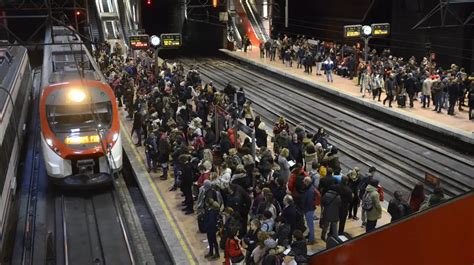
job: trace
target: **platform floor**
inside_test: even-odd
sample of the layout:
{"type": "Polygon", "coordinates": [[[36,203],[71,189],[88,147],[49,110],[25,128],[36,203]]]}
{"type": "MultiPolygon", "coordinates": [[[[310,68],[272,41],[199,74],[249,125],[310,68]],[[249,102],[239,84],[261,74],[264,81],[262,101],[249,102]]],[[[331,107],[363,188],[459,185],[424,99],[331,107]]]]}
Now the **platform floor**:
{"type": "MultiPolygon", "coordinates": [[[[203,257],[208,253],[208,245],[206,239],[206,235],[198,232],[197,221],[197,214],[185,215],[181,208],[181,202],[183,198],[178,190],[174,192],[168,191],[173,184],[172,170],[170,169],[170,177],[165,181],[159,179],[161,172],[155,173],[151,172],[150,175],[162,198],[164,203],[169,210],[171,217],[184,240],[183,244],[189,249],[194,260],[199,264],[220,264],[224,261],[223,254],[221,250],[221,260],[211,262],[203,257]]],[[[308,246],[308,254],[312,254],[325,248],[325,243],[320,239],[321,231],[318,225],[318,221],[315,221],[315,233],[316,243],[312,245],[308,246]]],[[[346,232],[354,237],[365,232],[365,228],[361,227],[361,221],[347,220],[346,225],[346,232]]],[[[121,109],[120,114],[122,124],[126,132],[130,133],[132,128],[132,121],[126,118],[127,113],[121,109]]],[[[381,226],[390,222],[390,216],[384,208],[382,217],[378,222],[377,227],[381,226]]],[[[142,161],[146,161],[144,147],[135,147],[142,161]]],[[[157,196],[154,192],[147,194],[143,194],[146,200],[151,197],[157,196]]],[[[126,141],[130,140],[129,134],[123,137],[126,141]]],[[[320,216],[320,207],[317,210],[317,216],[320,216]]],[[[132,140],[135,144],[137,140],[135,136],[132,140]]],[[[143,167],[145,163],[140,163],[140,165],[134,165],[143,167]]],[[[165,241],[167,236],[164,234],[165,241]]],[[[385,201],[384,205],[388,205],[385,201]]],[[[360,210],[359,217],[360,219],[360,210]]]]}
{"type": "MultiPolygon", "coordinates": [[[[260,58],[259,47],[254,47],[251,51],[244,52],[239,50],[237,51],[231,51],[225,50],[225,52],[233,55],[233,57],[248,59],[259,65],[284,70],[288,75],[297,77],[312,82],[316,85],[320,85],[345,93],[354,97],[362,98],[360,91],[360,87],[356,85],[357,79],[350,80],[333,74],[334,83],[328,83],[325,75],[319,76],[315,76],[315,67],[313,67],[313,75],[306,74],[303,69],[296,69],[296,62],[293,62],[293,67],[287,67],[280,61],[271,61],[266,58],[260,58]]],[[[468,112],[466,106],[462,112],[455,110],[455,116],[450,116],[446,114],[447,110],[443,109],[442,114],[435,112],[432,105],[428,108],[422,108],[421,101],[415,101],[414,108],[398,108],[395,101],[392,105],[391,111],[401,113],[412,117],[416,119],[425,121],[437,125],[463,131],[469,133],[474,133],[474,121],[468,120],[468,112]]],[[[375,101],[367,94],[363,100],[379,105],[383,105],[382,102],[375,101]]],[[[383,100],[386,94],[383,94],[381,98],[383,100]]]]}

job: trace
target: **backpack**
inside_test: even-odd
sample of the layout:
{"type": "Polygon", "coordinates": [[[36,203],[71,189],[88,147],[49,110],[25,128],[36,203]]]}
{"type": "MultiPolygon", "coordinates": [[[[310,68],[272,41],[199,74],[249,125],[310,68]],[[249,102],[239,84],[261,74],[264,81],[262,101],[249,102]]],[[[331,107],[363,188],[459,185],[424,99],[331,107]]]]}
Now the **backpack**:
{"type": "Polygon", "coordinates": [[[361,205],[363,210],[368,211],[372,210],[373,208],[373,202],[369,192],[367,192],[364,196],[362,201],[362,205],[361,205]]]}
{"type": "Polygon", "coordinates": [[[380,185],[377,186],[377,191],[379,194],[379,199],[382,203],[384,200],[384,191],[382,186],[380,185]]]}

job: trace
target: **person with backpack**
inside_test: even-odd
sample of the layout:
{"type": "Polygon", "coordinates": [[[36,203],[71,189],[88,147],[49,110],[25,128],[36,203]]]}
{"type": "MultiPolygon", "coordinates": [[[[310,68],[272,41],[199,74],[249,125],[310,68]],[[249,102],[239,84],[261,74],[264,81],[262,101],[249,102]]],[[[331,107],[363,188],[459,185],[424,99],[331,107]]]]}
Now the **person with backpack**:
{"type": "Polygon", "coordinates": [[[359,194],[358,189],[359,186],[361,181],[360,173],[360,169],[358,167],[354,167],[354,169],[348,174],[349,178],[349,184],[348,184],[352,191],[352,198],[353,198],[349,206],[349,212],[348,217],[349,219],[358,220],[357,214],[360,202],[359,194]]]}
{"type": "MultiPolygon", "coordinates": [[[[362,201],[366,192],[366,189],[373,177],[376,171],[376,168],[372,166],[373,167],[370,167],[368,172],[365,176],[361,178],[359,187],[358,188],[358,195],[360,200],[362,201]]],[[[367,211],[362,208],[361,207],[361,212],[362,226],[363,228],[366,224],[366,215],[367,211]]]]}
{"type": "Polygon", "coordinates": [[[209,258],[213,260],[216,260],[220,258],[219,252],[219,248],[216,236],[216,234],[219,228],[219,220],[221,219],[219,210],[220,206],[218,202],[211,199],[210,203],[211,207],[207,210],[205,214],[206,226],[206,230],[207,238],[209,246],[209,253],[205,255],[205,258],[209,258]]]}
{"type": "Polygon", "coordinates": [[[321,240],[326,241],[328,230],[330,226],[330,234],[335,237],[337,236],[337,225],[339,221],[340,211],[342,201],[340,196],[337,191],[337,185],[331,185],[326,193],[322,196],[321,200],[322,214],[321,218],[322,220],[322,227],[321,240]]]}
{"type": "Polygon", "coordinates": [[[393,222],[411,213],[411,209],[409,205],[407,204],[403,198],[402,193],[399,191],[395,191],[394,195],[394,199],[390,200],[389,205],[387,210],[388,212],[391,216],[391,222],[393,222]]]}
{"type": "Polygon", "coordinates": [[[362,207],[366,212],[367,223],[366,224],[366,232],[370,232],[374,230],[377,224],[377,220],[381,218],[382,214],[382,210],[380,200],[380,195],[376,188],[379,186],[379,181],[376,179],[371,179],[369,183],[366,188],[366,191],[362,200],[362,207]]]}

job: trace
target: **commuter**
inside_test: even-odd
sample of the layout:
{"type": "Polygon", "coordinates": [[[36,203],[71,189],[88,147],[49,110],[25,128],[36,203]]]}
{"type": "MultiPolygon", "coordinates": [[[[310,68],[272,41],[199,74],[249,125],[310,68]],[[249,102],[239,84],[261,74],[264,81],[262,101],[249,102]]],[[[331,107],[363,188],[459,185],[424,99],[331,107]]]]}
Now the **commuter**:
{"type": "Polygon", "coordinates": [[[183,154],[179,156],[179,161],[182,165],[181,169],[182,173],[181,175],[182,179],[181,184],[181,191],[183,192],[185,199],[183,202],[185,214],[188,215],[194,213],[193,204],[192,189],[192,185],[193,181],[194,171],[193,167],[191,163],[191,156],[187,154],[183,154]]]}
{"type": "Polygon", "coordinates": [[[374,89],[372,95],[373,95],[373,99],[374,101],[377,96],[378,98],[379,103],[381,100],[382,89],[384,86],[384,82],[383,75],[377,72],[374,78],[373,79],[373,83],[374,89]]]}
{"type": "MultiPolygon", "coordinates": [[[[369,168],[369,171],[367,175],[362,178],[361,177],[359,188],[358,186],[359,192],[359,199],[362,201],[366,193],[366,189],[369,184],[372,180],[376,171],[376,168],[372,166],[372,167],[369,168]]],[[[361,208],[361,212],[362,226],[365,226],[367,222],[366,216],[367,212],[364,208],[361,208]]]]}
{"type": "Polygon", "coordinates": [[[285,247],[289,246],[291,239],[291,228],[290,226],[280,214],[275,220],[275,232],[273,236],[273,237],[278,243],[278,245],[285,247]]]}
{"type": "Polygon", "coordinates": [[[298,140],[298,137],[296,133],[292,134],[292,139],[290,143],[288,144],[288,148],[289,154],[288,159],[297,163],[302,164],[303,164],[303,147],[302,143],[298,140]]]}
{"type": "Polygon", "coordinates": [[[280,178],[282,178],[285,183],[289,181],[288,180],[290,175],[290,167],[287,159],[289,155],[289,151],[287,148],[282,148],[278,157],[278,164],[280,167],[280,178]]]}
{"type": "Polygon", "coordinates": [[[317,189],[312,185],[312,179],[309,177],[305,177],[304,180],[305,190],[302,196],[302,209],[305,215],[306,221],[307,226],[309,231],[308,238],[308,244],[315,244],[314,229],[314,215],[316,208],[318,193],[317,189]]]}
{"type": "Polygon", "coordinates": [[[354,169],[348,174],[349,176],[349,187],[351,188],[352,194],[352,200],[349,206],[349,214],[348,218],[352,218],[352,219],[356,220],[360,219],[357,216],[358,208],[360,203],[359,192],[359,188],[358,190],[361,180],[359,167],[354,167],[354,169]]]}
{"type": "Polygon", "coordinates": [[[326,241],[328,230],[330,227],[330,235],[336,237],[338,233],[338,228],[337,226],[339,221],[340,211],[341,206],[342,202],[341,198],[337,191],[337,185],[331,185],[326,193],[322,196],[321,200],[322,214],[321,218],[322,222],[322,227],[321,240],[326,241]]]}
{"type": "Polygon", "coordinates": [[[377,224],[377,220],[381,218],[382,214],[382,210],[380,202],[380,196],[377,190],[379,183],[377,179],[372,178],[368,184],[366,190],[365,194],[362,200],[362,207],[366,212],[367,219],[366,228],[366,232],[370,232],[374,230],[377,224]]]}
{"type": "Polygon", "coordinates": [[[292,234],[293,238],[293,241],[290,246],[292,252],[294,253],[296,262],[299,264],[305,264],[307,261],[307,248],[305,239],[303,235],[303,232],[299,230],[295,230],[292,234]]]}
{"type": "Polygon", "coordinates": [[[431,195],[430,194],[420,207],[420,211],[421,211],[425,210],[442,202],[446,200],[445,198],[443,189],[439,187],[436,187],[431,195]]]}
{"type": "Polygon", "coordinates": [[[435,106],[434,112],[435,111],[437,111],[439,114],[441,111],[443,100],[442,101],[443,94],[443,86],[442,82],[438,79],[435,79],[431,87],[432,94],[433,98],[433,102],[435,106]]]}
{"type": "Polygon", "coordinates": [[[148,168],[148,172],[150,172],[153,170],[156,174],[157,170],[156,161],[156,157],[158,152],[157,143],[155,134],[151,131],[148,134],[148,136],[145,141],[145,147],[146,147],[145,151],[147,164],[148,168]]]}
{"type": "Polygon", "coordinates": [[[344,234],[346,221],[350,208],[349,207],[351,203],[353,200],[353,195],[352,190],[348,184],[350,179],[346,176],[344,176],[339,184],[337,184],[338,188],[338,194],[340,195],[341,201],[341,205],[339,213],[339,227],[338,232],[339,236],[344,234]]]}
{"type": "Polygon", "coordinates": [[[259,46],[260,56],[261,59],[265,58],[265,47],[263,42],[260,42],[259,46]]]}
{"type": "Polygon", "coordinates": [[[274,223],[275,223],[273,214],[269,211],[268,210],[263,213],[263,217],[262,224],[260,228],[262,232],[271,233],[274,229],[274,223]]]}
{"type": "Polygon", "coordinates": [[[323,63],[323,68],[327,78],[328,83],[329,82],[333,82],[332,72],[334,68],[334,64],[329,55],[323,63]]]}
{"type": "MultiPolygon", "coordinates": [[[[471,81],[470,88],[468,95],[469,115],[469,120],[473,120],[474,118],[474,81],[471,81]]],[[[473,74],[473,78],[474,80],[474,76],[473,74]]]]}
{"type": "Polygon", "coordinates": [[[411,213],[411,209],[409,205],[405,202],[402,195],[400,191],[395,191],[394,196],[394,197],[389,203],[389,205],[387,210],[388,212],[391,216],[391,222],[393,222],[411,213]]]}
{"type": "Polygon", "coordinates": [[[219,248],[216,236],[219,227],[220,213],[219,211],[220,207],[219,203],[211,199],[210,203],[211,207],[206,211],[206,230],[207,238],[209,246],[209,253],[205,255],[205,258],[210,258],[208,259],[216,260],[220,258],[219,252],[219,248]]]}
{"type": "Polygon", "coordinates": [[[245,236],[243,237],[242,242],[243,247],[245,250],[245,262],[248,264],[252,263],[251,262],[251,254],[256,247],[257,247],[258,241],[258,234],[260,231],[261,222],[257,219],[253,219],[250,223],[250,228],[245,236]]]}
{"type": "Polygon", "coordinates": [[[410,108],[413,108],[414,106],[414,99],[416,91],[416,82],[415,78],[412,73],[408,73],[408,77],[404,82],[404,86],[408,95],[410,104],[410,108]]]}
{"type": "Polygon", "coordinates": [[[449,102],[448,115],[455,115],[454,112],[455,107],[456,103],[459,98],[459,92],[460,88],[459,85],[459,81],[457,80],[452,76],[451,75],[448,87],[449,102]]]}
{"type": "Polygon", "coordinates": [[[432,93],[431,90],[433,84],[436,78],[435,76],[431,76],[431,78],[426,78],[423,83],[422,88],[422,100],[423,104],[422,108],[426,108],[427,106],[429,109],[430,101],[430,97],[432,93]]]}
{"type": "Polygon", "coordinates": [[[424,185],[421,183],[417,183],[419,184],[416,184],[411,193],[409,201],[409,204],[412,211],[415,212],[419,210],[421,205],[425,200],[426,196],[425,195],[424,185]]]}
{"type": "Polygon", "coordinates": [[[135,131],[138,140],[137,144],[134,145],[138,146],[141,146],[142,144],[142,123],[143,125],[142,113],[138,111],[134,114],[133,123],[133,125],[131,133],[131,136],[132,138],[135,131]]]}
{"type": "Polygon", "coordinates": [[[291,233],[297,229],[298,221],[298,219],[301,219],[300,213],[298,213],[292,196],[290,195],[286,195],[283,200],[283,207],[281,215],[285,220],[285,222],[289,224],[291,229],[291,233]]]}
{"type": "Polygon", "coordinates": [[[233,229],[226,240],[225,247],[225,260],[224,264],[227,265],[243,262],[245,258],[244,254],[243,254],[245,250],[243,248],[241,244],[241,240],[237,237],[237,231],[233,229]]]}
{"type": "Polygon", "coordinates": [[[246,123],[247,126],[251,126],[250,125],[255,117],[253,110],[252,106],[251,108],[251,102],[247,100],[243,106],[244,116],[246,123]]]}
{"type": "Polygon", "coordinates": [[[383,101],[383,102],[384,107],[386,102],[388,99],[389,105],[389,107],[392,107],[392,103],[395,91],[395,85],[394,76],[395,75],[391,74],[388,79],[387,81],[386,79],[385,85],[386,97],[383,101]]]}
{"type": "Polygon", "coordinates": [[[256,143],[257,147],[261,148],[262,147],[267,147],[267,140],[268,136],[266,130],[266,126],[264,122],[260,122],[256,128],[255,129],[255,133],[256,143]]]}

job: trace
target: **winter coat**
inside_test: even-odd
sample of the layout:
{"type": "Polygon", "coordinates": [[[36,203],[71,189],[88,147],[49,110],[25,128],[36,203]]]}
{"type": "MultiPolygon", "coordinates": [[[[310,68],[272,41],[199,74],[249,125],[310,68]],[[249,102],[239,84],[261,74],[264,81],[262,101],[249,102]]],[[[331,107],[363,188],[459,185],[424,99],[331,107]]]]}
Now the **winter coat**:
{"type": "Polygon", "coordinates": [[[281,214],[287,224],[289,224],[291,229],[291,233],[296,229],[297,221],[297,214],[295,205],[289,205],[283,209],[281,214]]]}
{"type": "Polygon", "coordinates": [[[317,154],[316,152],[312,153],[305,152],[304,154],[305,164],[305,171],[310,172],[312,168],[312,165],[313,161],[318,161],[317,154]]]}
{"type": "Polygon", "coordinates": [[[262,130],[258,128],[255,131],[255,133],[256,143],[258,147],[263,147],[261,146],[267,147],[267,135],[266,130],[262,130]]]}
{"type": "Polygon", "coordinates": [[[431,95],[431,88],[433,84],[433,80],[429,79],[431,78],[426,78],[423,83],[422,86],[422,95],[432,96],[431,95]]]}
{"type": "Polygon", "coordinates": [[[206,223],[206,229],[207,233],[216,233],[218,229],[218,221],[220,218],[219,214],[220,216],[219,210],[211,207],[211,209],[207,210],[206,213],[206,223]]]}
{"type": "Polygon", "coordinates": [[[353,198],[353,194],[351,188],[347,185],[338,184],[338,193],[340,194],[341,200],[341,214],[342,214],[348,210],[350,202],[351,202],[353,198]]]}
{"type": "Polygon", "coordinates": [[[285,181],[283,182],[287,182],[289,178],[290,174],[290,168],[287,160],[285,157],[279,156],[278,159],[278,164],[280,167],[280,177],[285,181]]]}
{"type": "Polygon", "coordinates": [[[333,169],[334,171],[339,170],[341,170],[340,162],[338,156],[338,154],[334,154],[330,155],[328,152],[323,159],[323,162],[327,162],[329,167],[333,169]]]}
{"type": "Polygon", "coordinates": [[[329,222],[338,222],[339,220],[339,213],[341,206],[342,201],[341,198],[337,192],[333,190],[330,190],[324,194],[321,199],[322,213],[322,217],[324,221],[329,222]]]}
{"type": "Polygon", "coordinates": [[[310,211],[314,211],[316,208],[316,192],[315,188],[311,185],[309,185],[309,186],[302,196],[302,209],[305,213],[310,211]]]}
{"type": "Polygon", "coordinates": [[[373,187],[373,186],[369,184],[366,189],[366,195],[364,196],[369,196],[372,200],[373,208],[369,211],[367,211],[367,220],[370,221],[375,221],[381,218],[382,214],[382,210],[380,201],[380,197],[376,187],[373,187]]]}
{"type": "Polygon", "coordinates": [[[303,147],[301,143],[300,142],[294,143],[296,142],[291,141],[288,146],[288,149],[290,154],[289,159],[299,163],[303,164],[303,147]]]}
{"type": "Polygon", "coordinates": [[[289,224],[285,223],[278,225],[275,228],[275,233],[273,237],[276,240],[278,240],[278,244],[285,247],[289,244],[291,236],[291,228],[289,224]]]}

